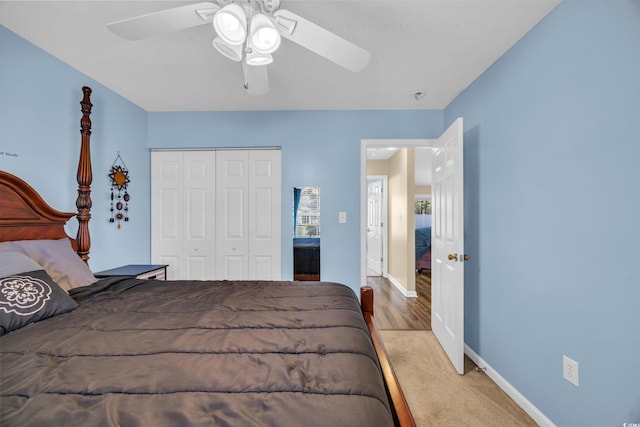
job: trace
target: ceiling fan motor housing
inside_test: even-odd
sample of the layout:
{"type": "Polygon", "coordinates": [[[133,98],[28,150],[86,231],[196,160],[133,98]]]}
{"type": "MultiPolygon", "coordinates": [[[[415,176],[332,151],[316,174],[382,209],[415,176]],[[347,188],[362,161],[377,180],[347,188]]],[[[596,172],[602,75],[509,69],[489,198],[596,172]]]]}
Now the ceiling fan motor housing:
{"type": "Polygon", "coordinates": [[[280,4],[280,0],[263,0],[265,10],[269,13],[271,14],[279,8],[280,4]]]}
{"type": "Polygon", "coordinates": [[[217,0],[217,3],[222,7],[230,4],[235,3],[243,7],[247,11],[252,7],[251,3],[258,4],[258,9],[266,12],[269,14],[271,14],[280,8],[280,0],[217,0]]]}

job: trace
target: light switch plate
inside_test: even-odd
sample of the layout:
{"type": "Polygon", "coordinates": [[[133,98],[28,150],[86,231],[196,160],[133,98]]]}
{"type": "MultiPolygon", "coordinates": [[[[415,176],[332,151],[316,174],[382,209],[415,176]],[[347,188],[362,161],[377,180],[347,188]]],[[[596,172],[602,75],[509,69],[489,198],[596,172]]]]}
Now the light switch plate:
{"type": "Polygon", "coordinates": [[[346,223],[347,221],[347,213],[343,211],[341,212],[339,212],[339,223],[346,223]]]}

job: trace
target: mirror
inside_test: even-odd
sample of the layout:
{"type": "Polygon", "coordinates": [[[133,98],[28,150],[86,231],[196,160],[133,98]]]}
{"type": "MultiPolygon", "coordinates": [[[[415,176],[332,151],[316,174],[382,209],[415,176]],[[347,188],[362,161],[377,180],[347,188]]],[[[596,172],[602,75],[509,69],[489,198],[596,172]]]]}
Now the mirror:
{"type": "Polygon", "coordinates": [[[320,281],[320,196],[318,187],[293,187],[293,234],[294,280],[311,281],[320,281]]]}

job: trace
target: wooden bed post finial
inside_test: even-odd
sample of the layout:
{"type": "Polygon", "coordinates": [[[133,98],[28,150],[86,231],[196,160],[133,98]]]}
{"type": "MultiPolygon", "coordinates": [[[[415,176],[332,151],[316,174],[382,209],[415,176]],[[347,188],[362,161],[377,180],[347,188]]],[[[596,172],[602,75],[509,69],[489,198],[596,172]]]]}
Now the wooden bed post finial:
{"type": "Polygon", "coordinates": [[[84,96],[81,102],[80,101],[82,114],[81,123],[81,144],[80,155],[77,174],[78,190],[78,196],[76,202],[76,206],[78,210],[77,215],[79,226],[76,239],[78,246],[77,252],[86,263],[89,258],[89,252],[91,243],[88,223],[91,217],[90,213],[92,202],[90,195],[91,191],[92,175],[90,150],[91,122],[90,117],[92,106],[90,99],[92,89],[86,86],[82,88],[84,96]]]}

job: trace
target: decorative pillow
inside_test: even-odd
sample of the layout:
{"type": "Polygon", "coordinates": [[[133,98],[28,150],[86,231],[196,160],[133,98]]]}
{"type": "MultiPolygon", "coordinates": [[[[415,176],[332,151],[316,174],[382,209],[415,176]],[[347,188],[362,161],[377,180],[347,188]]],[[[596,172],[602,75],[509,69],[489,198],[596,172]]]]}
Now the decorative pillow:
{"type": "Polygon", "coordinates": [[[72,248],[69,239],[64,238],[56,240],[29,240],[4,242],[0,243],[0,252],[9,251],[23,253],[38,263],[61,288],[68,290],[77,287],[89,285],[97,280],[93,275],[88,267],[72,248]]]}
{"type": "Polygon", "coordinates": [[[26,255],[20,252],[0,252],[0,278],[13,274],[43,269],[40,265],[26,255]]]}
{"type": "Polygon", "coordinates": [[[58,286],[43,269],[30,272],[10,275],[0,279],[0,336],[27,325],[47,318],[73,310],[77,307],[77,303],[62,289],[58,286]]]}

